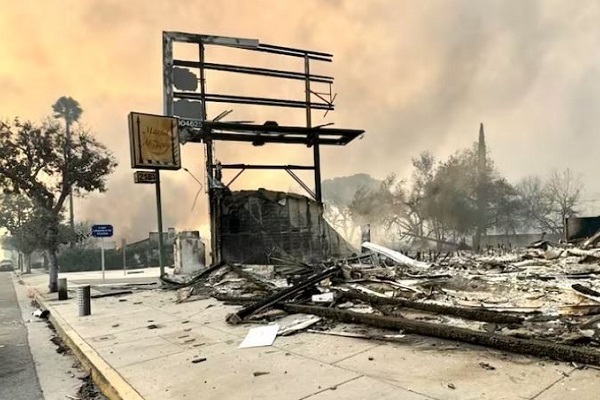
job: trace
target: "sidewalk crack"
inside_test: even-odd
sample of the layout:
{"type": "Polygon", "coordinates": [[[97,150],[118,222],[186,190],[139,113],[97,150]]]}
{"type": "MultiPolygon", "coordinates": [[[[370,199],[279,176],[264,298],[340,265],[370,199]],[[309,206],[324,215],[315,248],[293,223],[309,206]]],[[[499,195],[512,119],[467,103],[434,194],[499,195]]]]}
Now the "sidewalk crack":
{"type": "MultiPolygon", "coordinates": [[[[559,378],[554,382],[549,385],[531,398],[531,400],[533,400],[539,398],[542,394],[546,392],[560,382],[566,379],[568,377],[563,375],[563,376],[559,378]]],[[[569,377],[573,373],[578,370],[576,369],[578,368],[573,368],[572,370],[568,372],[569,377]]]]}
{"type": "Polygon", "coordinates": [[[349,379],[338,384],[335,384],[323,389],[317,391],[309,395],[300,398],[297,400],[303,400],[308,399],[313,396],[317,395],[323,392],[330,390],[334,387],[338,388],[343,385],[358,379],[362,377],[364,377],[364,375],[359,375],[357,376],[349,379]]]}

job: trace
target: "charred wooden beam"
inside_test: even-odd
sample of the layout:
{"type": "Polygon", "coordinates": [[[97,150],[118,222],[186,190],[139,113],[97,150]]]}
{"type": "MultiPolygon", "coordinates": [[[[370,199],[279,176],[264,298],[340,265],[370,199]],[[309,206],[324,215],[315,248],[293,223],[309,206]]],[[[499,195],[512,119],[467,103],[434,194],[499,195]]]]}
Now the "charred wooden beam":
{"type": "Polygon", "coordinates": [[[256,302],[264,298],[264,296],[240,296],[225,294],[216,292],[212,292],[210,296],[228,305],[245,305],[256,302]]]}
{"type": "Polygon", "coordinates": [[[588,287],[584,286],[580,284],[574,284],[570,287],[576,291],[589,296],[593,296],[599,298],[600,298],[600,292],[597,291],[588,287]]]}
{"type": "Polygon", "coordinates": [[[165,276],[161,276],[160,280],[167,288],[171,287],[178,288],[188,287],[196,284],[206,279],[214,272],[228,265],[224,262],[220,262],[204,270],[190,280],[185,282],[178,282],[170,279],[165,276]]]}
{"type": "Polygon", "coordinates": [[[338,273],[340,270],[340,266],[334,266],[311,276],[305,280],[291,287],[282,290],[257,302],[252,304],[237,311],[236,313],[230,314],[226,317],[226,321],[231,324],[235,324],[239,323],[254,313],[258,312],[272,306],[285,300],[296,294],[301,292],[317,283],[338,273]]]}
{"type": "Polygon", "coordinates": [[[351,290],[347,292],[343,292],[344,297],[351,299],[357,299],[372,305],[392,305],[414,309],[440,314],[450,315],[471,320],[482,321],[495,323],[518,324],[523,322],[523,318],[518,316],[508,315],[505,313],[491,311],[483,309],[474,309],[418,302],[402,298],[394,298],[374,296],[354,290],[351,290]]]}
{"type": "Polygon", "coordinates": [[[236,264],[233,264],[230,266],[232,271],[240,277],[245,279],[260,288],[267,292],[273,292],[276,288],[276,286],[265,279],[250,272],[244,271],[240,265],[236,264]]]}
{"type": "Polygon", "coordinates": [[[358,313],[350,311],[322,307],[291,304],[285,304],[281,306],[285,311],[297,313],[305,313],[333,319],[341,322],[361,324],[385,329],[400,330],[406,332],[444,339],[455,340],[511,352],[549,358],[560,361],[588,364],[600,366],[600,352],[596,351],[532,339],[523,339],[477,331],[456,327],[419,321],[415,321],[403,318],[358,313]]]}

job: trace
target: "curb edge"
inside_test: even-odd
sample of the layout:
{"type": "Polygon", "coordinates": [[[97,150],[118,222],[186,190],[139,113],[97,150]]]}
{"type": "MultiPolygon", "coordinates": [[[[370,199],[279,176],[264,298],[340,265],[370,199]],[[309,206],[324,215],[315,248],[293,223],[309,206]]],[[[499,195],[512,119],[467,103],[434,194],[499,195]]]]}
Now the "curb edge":
{"type": "Polygon", "coordinates": [[[145,400],[114,368],[113,368],[81,337],[62,316],[59,315],[51,305],[47,304],[46,299],[34,287],[28,286],[33,291],[35,300],[45,309],[50,310],[49,319],[54,326],[58,334],[64,342],[71,350],[86,371],[90,373],[91,377],[94,382],[105,396],[112,400],[145,400]]]}

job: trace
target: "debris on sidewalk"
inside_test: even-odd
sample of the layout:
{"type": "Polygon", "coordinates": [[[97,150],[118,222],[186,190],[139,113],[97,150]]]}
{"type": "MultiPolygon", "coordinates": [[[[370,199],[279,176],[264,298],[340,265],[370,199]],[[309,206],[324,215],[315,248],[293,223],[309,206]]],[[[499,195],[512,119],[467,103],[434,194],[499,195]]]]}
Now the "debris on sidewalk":
{"type": "MultiPolygon", "coordinates": [[[[273,265],[248,265],[220,263],[187,280],[163,279],[164,288],[180,290],[176,301],[201,293],[227,303],[242,306],[225,319],[231,324],[266,322],[272,324],[251,329],[240,347],[267,346],[272,345],[276,337],[300,332],[317,333],[374,340],[401,341],[409,333],[465,342],[512,352],[559,360],[600,366],[600,324],[594,318],[600,315],[600,239],[581,240],[582,245],[552,243],[542,240],[522,249],[490,249],[480,254],[461,249],[443,254],[417,254],[415,259],[401,252],[370,242],[362,243],[362,253],[339,259],[330,259],[310,265],[300,261],[280,260],[273,265]],[[349,323],[358,328],[355,332],[332,332],[331,327],[339,323],[349,323]]],[[[494,370],[490,364],[481,363],[481,369],[494,370]]]]}
{"type": "Polygon", "coordinates": [[[91,376],[89,374],[87,377],[82,379],[82,384],[77,394],[81,400],[108,400],[100,391],[93,381],[91,376]]]}
{"type": "Polygon", "coordinates": [[[332,292],[329,292],[321,294],[316,294],[311,297],[312,302],[317,303],[330,303],[334,301],[334,293],[332,292]]]}
{"type": "Polygon", "coordinates": [[[417,269],[426,269],[431,266],[426,263],[414,260],[407,256],[401,253],[373,243],[367,242],[362,244],[362,247],[367,249],[377,254],[391,259],[399,265],[407,267],[411,267],[417,269]]]}
{"type": "Polygon", "coordinates": [[[65,346],[62,340],[59,336],[52,336],[50,340],[56,347],[56,352],[59,354],[66,354],[70,352],[69,348],[65,346]]]}
{"type": "Polygon", "coordinates": [[[44,310],[40,309],[36,309],[32,314],[34,316],[43,319],[47,319],[50,313],[49,310],[45,309],[44,310]]]}
{"type": "Polygon", "coordinates": [[[320,317],[308,314],[293,314],[282,318],[278,320],[280,327],[277,335],[282,336],[286,336],[296,332],[304,330],[322,320],[320,317]]]}
{"type": "Polygon", "coordinates": [[[480,362],[479,365],[482,368],[486,370],[494,370],[497,369],[488,363],[484,362],[480,362]]]}
{"type": "Polygon", "coordinates": [[[275,339],[279,330],[279,325],[275,324],[273,325],[269,325],[262,327],[251,328],[247,335],[238,348],[247,348],[256,347],[271,346],[275,339]]]}
{"type": "Polygon", "coordinates": [[[113,291],[105,293],[91,295],[90,298],[95,299],[107,297],[113,297],[131,294],[134,292],[132,290],[120,290],[116,291],[113,291]]]}

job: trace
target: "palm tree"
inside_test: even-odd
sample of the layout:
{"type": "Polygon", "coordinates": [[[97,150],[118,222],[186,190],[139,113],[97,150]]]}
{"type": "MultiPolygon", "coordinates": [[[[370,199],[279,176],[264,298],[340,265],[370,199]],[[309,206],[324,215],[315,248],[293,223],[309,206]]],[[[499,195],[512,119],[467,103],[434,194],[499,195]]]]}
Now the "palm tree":
{"type": "Polygon", "coordinates": [[[78,121],[83,111],[78,101],[77,101],[71,97],[62,96],[53,104],[52,108],[54,112],[54,117],[64,119],[67,127],[67,132],[69,132],[69,128],[71,123],[78,121]]]}
{"type": "MultiPolygon", "coordinates": [[[[61,96],[52,106],[54,117],[64,119],[66,128],[66,142],[65,157],[68,162],[70,157],[71,137],[70,127],[72,123],[78,121],[83,111],[78,101],[77,101],[71,97],[61,96]]],[[[72,231],[74,231],[74,217],[73,202],[72,187],[69,194],[70,226],[72,231]]]]}

